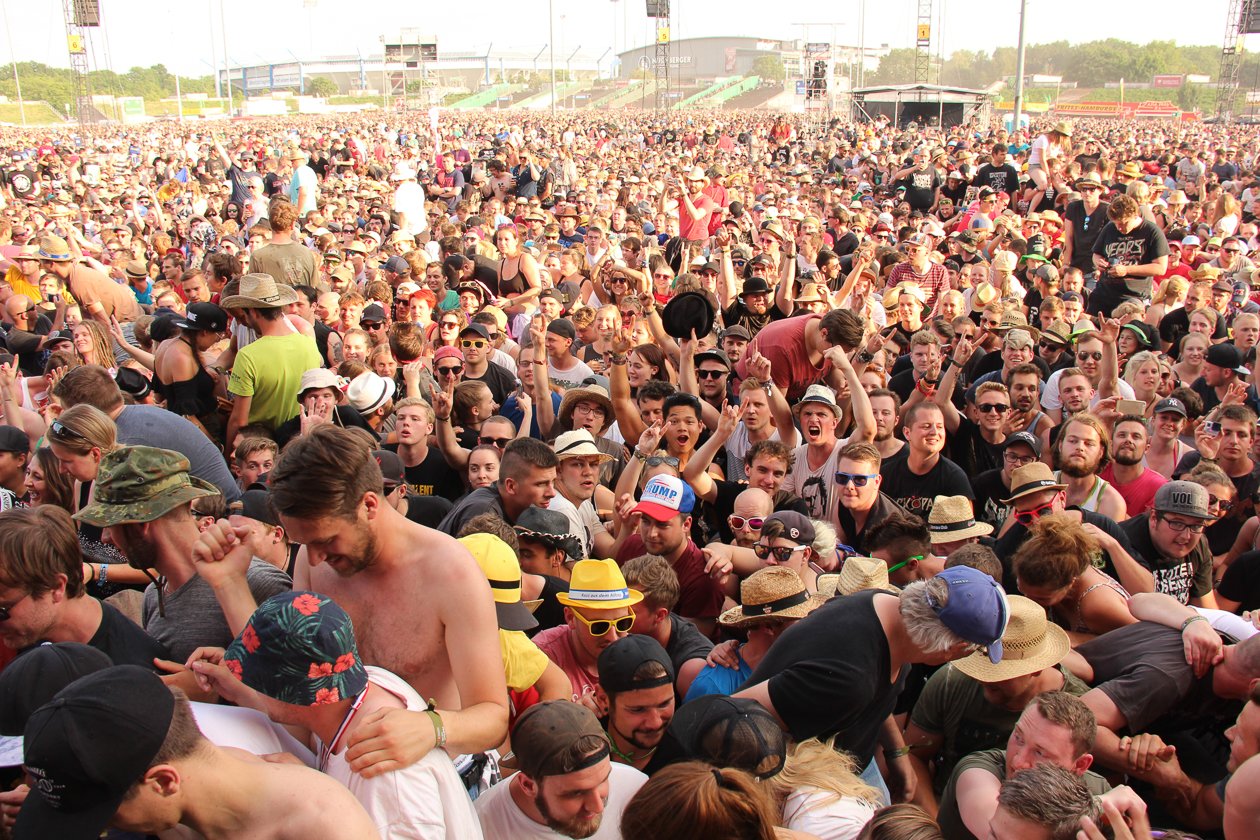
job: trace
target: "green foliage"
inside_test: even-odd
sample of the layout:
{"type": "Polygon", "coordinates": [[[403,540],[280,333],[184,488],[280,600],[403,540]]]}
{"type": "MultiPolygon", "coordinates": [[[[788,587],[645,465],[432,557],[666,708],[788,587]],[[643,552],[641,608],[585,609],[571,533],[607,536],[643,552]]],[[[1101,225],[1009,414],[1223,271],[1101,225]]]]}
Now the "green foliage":
{"type": "Polygon", "coordinates": [[[321,97],[325,97],[336,95],[339,91],[338,85],[331,79],[325,76],[317,76],[307,80],[305,85],[307,93],[312,96],[321,97]]]}
{"type": "Polygon", "coordinates": [[[759,77],[764,80],[783,81],[786,77],[786,70],[782,61],[779,57],[772,55],[763,55],[756,58],[752,66],[751,74],[759,77]]]}
{"type": "MultiPolygon", "coordinates": [[[[1172,41],[1155,41],[1141,46],[1115,38],[1073,45],[1065,41],[1028,45],[1025,55],[1025,74],[1061,75],[1065,82],[1075,82],[1081,87],[1098,87],[1123,80],[1148,84],[1154,74],[1200,74],[1210,76],[1214,83],[1219,71],[1220,47],[1207,45],[1178,45],[1172,41]]],[[[984,89],[1016,72],[1017,56],[1015,47],[999,47],[992,52],[960,50],[950,55],[941,69],[940,80],[942,84],[984,89]]],[[[867,78],[868,84],[901,84],[914,82],[915,49],[894,49],[867,78]]],[[[1254,79],[1260,66],[1260,54],[1246,54],[1239,77],[1254,79]]],[[[1206,93],[1186,93],[1186,101],[1199,101],[1206,93]]]]}
{"type": "MultiPolygon", "coordinates": [[[[122,74],[106,70],[91,71],[88,80],[88,91],[93,95],[140,96],[152,101],[175,96],[175,77],[161,64],[146,68],[134,67],[122,74]]],[[[60,107],[73,100],[74,90],[72,75],[68,68],[51,67],[38,62],[19,62],[17,66],[24,98],[28,100],[43,100],[60,107]]],[[[181,92],[186,95],[192,93],[214,94],[214,79],[210,76],[194,78],[180,76],[181,92]]],[[[17,97],[12,65],[0,66],[0,93],[14,99],[17,97]]]]}

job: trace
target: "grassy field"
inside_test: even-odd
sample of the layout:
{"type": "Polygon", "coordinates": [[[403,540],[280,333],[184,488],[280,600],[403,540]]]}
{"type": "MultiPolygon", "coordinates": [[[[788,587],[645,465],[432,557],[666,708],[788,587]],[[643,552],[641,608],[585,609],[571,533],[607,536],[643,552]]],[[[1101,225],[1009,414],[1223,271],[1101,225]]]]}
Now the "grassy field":
{"type": "MultiPolygon", "coordinates": [[[[29,102],[24,103],[26,122],[33,125],[60,123],[65,122],[64,115],[44,102],[29,102]]],[[[17,103],[0,104],[0,122],[22,126],[22,107],[17,103]]]]}

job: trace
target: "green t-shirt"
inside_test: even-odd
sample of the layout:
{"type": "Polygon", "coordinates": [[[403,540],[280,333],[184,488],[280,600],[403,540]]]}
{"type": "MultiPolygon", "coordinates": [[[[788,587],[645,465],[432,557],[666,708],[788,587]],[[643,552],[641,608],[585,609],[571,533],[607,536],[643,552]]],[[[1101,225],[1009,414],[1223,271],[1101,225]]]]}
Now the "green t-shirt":
{"type": "Polygon", "coordinates": [[[252,397],[248,422],[265,424],[274,429],[298,415],[300,410],[297,397],[302,375],[306,371],[321,366],[322,361],[314,340],[300,333],[293,333],[282,336],[262,336],[239,351],[234,364],[228,388],[231,395],[252,397]]]}
{"type": "MultiPolygon", "coordinates": [[[[935,762],[934,781],[935,793],[940,794],[954,767],[961,758],[977,751],[1004,748],[1022,712],[1013,712],[990,704],[983,695],[984,684],[950,665],[937,670],[927,682],[910,716],[910,721],[924,731],[945,738],[935,762]]],[[[1075,676],[1060,668],[1065,678],[1063,691],[1078,696],[1082,695],[1090,688],[1075,676]]]]}
{"type": "MultiPolygon", "coordinates": [[[[985,770],[1000,780],[1005,781],[1005,749],[993,749],[971,754],[959,761],[950,777],[940,801],[937,819],[944,840],[978,840],[966,827],[958,810],[955,789],[956,782],[964,771],[975,768],[985,770]]],[[[1093,795],[1099,796],[1111,790],[1110,784],[1100,775],[1088,770],[1081,779],[1093,795]]]]}

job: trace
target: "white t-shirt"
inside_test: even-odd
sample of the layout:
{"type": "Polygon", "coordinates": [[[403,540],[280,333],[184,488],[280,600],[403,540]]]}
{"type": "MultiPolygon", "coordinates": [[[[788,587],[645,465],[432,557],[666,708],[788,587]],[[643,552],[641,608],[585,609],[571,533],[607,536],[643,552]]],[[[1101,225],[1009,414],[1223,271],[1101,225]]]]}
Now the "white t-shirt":
{"type": "Polygon", "coordinates": [[[875,813],[875,806],[868,802],[852,797],[835,798],[833,794],[811,787],[804,787],[791,794],[785,801],[783,812],[783,824],[786,828],[805,833],[823,840],[855,840],[875,813]]]}
{"type": "Polygon", "coordinates": [[[811,469],[808,462],[808,444],[802,444],[794,449],[794,468],[789,471],[780,489],[798,496],[805,502],[810,518],[838,524],[838,495],[836,491],[835,476],[840,451],[843,447],[838,442],[834,445],[829,457],[818,470],[811,469]]]}
{"type": "MultiPolygon", "coordinates": [[[[1059,395],[1059,383],[1063,370],[1059,370],[1052,373],[1045,383],[1041,398],[1041,406],[1042,410],[1061,409],[1062,405],[1059,395]]],[[[1132,387],[1122,379],[1117,379],[1117,392],[1122,399],[1134,399],[1134,393],[1132,387]]],[[[1091,408],[1101,400],[1096,392],[1091,401],[1091,408]]]]}
{"type": "Polygon", "coordinates": [[[316,757],[287,730],[260,712],[252,709],[199,702],[191,702],[190,707],[198,727],[210,742],[217,746],[241,749],[259,756],[284,752],[294,755],[309,767],[316,768],[316,757]]]}
{"type": "MultiPolygon", "coordinates": [[[[746,480],[744,465],[745,456],[751,447],[747,428],[741,420],[725,445],[727,455],[726,480],[740,482],[746,480]]],[[[780,440],[779,432],[776,428],[768,439],[776,441],[780,440]]]]}
{"type": "MultiPolygon", "coordinates": [[[[564,836],[534,821],[521,810],[512,797],[510,789],[511,778],[490,788],[478,798],[474,806],[486,840],[553,840],[564,836]]],[[[647,775],[627,765],[612,762],[608,797],[599,829],[590,836],[590,840],[621,840],[620,819],[625,806],[647,780],[647,775]]]]}
{"type": "Polygon", "coordinates": [[[592,557],[593,540],[596,535],[607,532],[607,528],[599,518],[592,501],[588,499],[576,506],[561,494],[557,492],[548,505],[549,510],[563,513],[569,521],[569,534],[577,538],[584,547],[585,557],[592,557]]]}
{"type": "MultiPolygon", "coordinates": [[[[351,771],[343,748],[340,753],[329,757],[323,772],[344,784],[359,801],[371,817],[382,837],[391,840],[480,840],[482,833],[473,804],[449,756],[441,750],[432,750],[418,762],[406,768],[368,779],[351,771]]],[[[398,676],[374,666],[366,666],[370,682],[401,699],[408,710],[419,711],[428,707],[415,690],[398,676]]]]}

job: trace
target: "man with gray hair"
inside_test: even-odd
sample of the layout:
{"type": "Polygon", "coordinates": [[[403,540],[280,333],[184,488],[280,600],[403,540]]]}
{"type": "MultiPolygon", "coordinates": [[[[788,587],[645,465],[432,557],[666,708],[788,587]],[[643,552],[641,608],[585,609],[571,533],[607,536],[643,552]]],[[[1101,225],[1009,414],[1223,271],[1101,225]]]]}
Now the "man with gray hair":
{"type": "Polygon", "coordinates": [[[1019,773],[1003,784],[988,836],[993,840],[1075,840],[1082,817],[1088,817],[1096,823],[1100,822],[1101,806],[1080,778],[1068,770],[1053,764],[1043,763],[1019,773]]]}
{"type": "Polygon", "coordinates": [[[736,696],[756,700],[776,717],[795,740],[835,737],[836,748],[852,753],[865,781],[882,788],[882,780],[873,758],[877,740],[882,742],[890,771],[895,774],[898,788],[912,783],[913,772],[899,730],[891,716],[911,663],[941,665],[985,648],[992,662],[1000,661],[1008,608],[1002,588],[989,576],[969,567],[950,568],[930,580],[912,582],[897,595],[881,590],[870,590],[833,600],[784,632],[736,696]]]}

